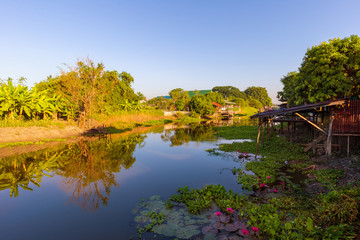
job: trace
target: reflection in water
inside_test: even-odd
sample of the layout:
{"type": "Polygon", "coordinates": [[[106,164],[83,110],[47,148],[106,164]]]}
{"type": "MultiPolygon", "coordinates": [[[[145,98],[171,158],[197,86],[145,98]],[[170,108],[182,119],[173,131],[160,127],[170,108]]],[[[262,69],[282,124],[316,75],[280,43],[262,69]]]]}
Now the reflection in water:
{"type": "Polygon", "coordinates": [[[28,186],[32,183],[40,188],[41,176],[52,176],[45,172],[52,172],[63,177],[62,183],[66,191],[71,194],[70,200],[77,205],[90,210],[94,210],[98,208],[100,204],[107,205],[112,186],[118,186],[114,173],[120,172],[122,168],[129,169],[136,160],[132,155],[137,145],[141,146],[144,140],[144,136],[138,135],[115,141],[97,141],[87,142],[81,141],[77,143],[68,145],[63,147],[57,151],[53,150],[48,152],[44,151],[13,157],[3,158],[0,163],[0,190],[10,189],[10,196],[18,197],[19,193],[19,187],[25,190],[34,190],[28,186]]]}
{"type": "Polygon", "coordinates": [[[177,129],[174,131],[166,131],[161,135],[161,139],[166,142],[169,141],[171,142],[171,146],[178,146],[182,145],[191,141],[204,141],[213,138],[213,131],[212,126],[208,125],[198,125],[196,126],[191,128],[187,128],[177,129]]]}
{"type": "Polygon", "coordinates": [[[51,177],[52,176],[45,172],[50,172],[50,169],[58,167],[58,162],[59,154],[55,153],[50,155],[41,151],[41,157],[37,156],[30,156],[30,154],[25,154],[20,156],[14,157],[9,157],[1,159],[0,166],[0,191],[7,189],[10,189],[10,197],[17,197],[19,194],[19,187],[24,190],[28,190],[33,191],[33,188],[29,187],[30,182],[31,183],[40,188],[40,183],[43,176],[51,177]]]}

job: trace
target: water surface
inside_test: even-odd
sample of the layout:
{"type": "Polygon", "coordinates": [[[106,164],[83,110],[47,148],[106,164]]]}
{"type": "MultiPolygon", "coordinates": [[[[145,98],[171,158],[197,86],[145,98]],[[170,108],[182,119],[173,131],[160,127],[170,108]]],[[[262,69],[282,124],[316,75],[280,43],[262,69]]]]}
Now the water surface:
{"type": "Polygon", "coordinates": [[[192,188],[201,188],[208,184],[222,184],[228,189],[232,189],[237,192],[241,192],[241,186],[236,183],[235,177],[231,172],[231,168],[240,166],[241,162],[236,161],[236,155],[221,156],[210,154],[205,150],[213,148],[222,141],[213,137],[211,126],[199,126],[191,129],[182,129],[138,135],[129,135],[125,137],[113,135],[111,140],[99,140],[68,145],[19,156],[0,159],[0,217],[0,239],[127,239],[132,236],[136,236],[136,224],[132,211],[141,199],[148,198],[154,195],[160,195],[162,200],[168,199],[179,187],[188,186],[192,188]]]}

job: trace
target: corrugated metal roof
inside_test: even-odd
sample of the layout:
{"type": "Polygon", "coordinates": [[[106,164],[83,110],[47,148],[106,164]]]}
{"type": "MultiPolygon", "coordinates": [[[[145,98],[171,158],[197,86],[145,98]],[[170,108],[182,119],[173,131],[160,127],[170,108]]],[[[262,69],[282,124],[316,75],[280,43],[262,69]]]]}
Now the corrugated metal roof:
{"type": "Polygon", "coordinates": [[[212,91],[210,90],[195,90],[193,91],[187,91],[190,98],[196,95],[203,95],[207,93],[209,93],[212,91]]]}
{"type": "Polygon", "coordinates": [[[323,102],[311,104],[302,105],[294,107],[289,108],[285,108],[277,110],[273,110],[267,111],[253,115],[251,118],[260,118],[274,116],[281,115],[285,115],[296,112],[307,111],[315,108],[322,107],[331,106],[340,105],[344,104],[345,100],[344,99],[340,99],[338,100],[334,100],[323,102]]]}
{"type": "Polygon", "coordinates": [[[222,107],[223,106],[215,102],[212,102],[212,104],[218,107],[222,107]]]}

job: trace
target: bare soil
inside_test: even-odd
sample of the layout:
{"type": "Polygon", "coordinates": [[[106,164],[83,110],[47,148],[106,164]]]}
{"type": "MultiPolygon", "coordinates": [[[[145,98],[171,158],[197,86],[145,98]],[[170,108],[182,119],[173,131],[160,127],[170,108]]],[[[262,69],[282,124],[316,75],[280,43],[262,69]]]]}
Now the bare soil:
{"type": "MultiPolygon", "coordinates": [[[[341,187],[351,185],[360,181],[360,160],[359,156],[342,157],[338,157],[328,158],[324,156],[319,156],[312,159],[314,164],[310,165],[306,170],[315,169],[319,170],[322,169],[332,169],[343,170],[344,173],[342,178],[338,182],[337,186],[341,187]]],[[[320,183],[316,181],[316,176],[313,174],[308,174],[308,178],[315,180],[308,183],[306,187],[306,191],[311,194],[317,194],[329,192],[329,188],[320,183]]]]}
{"type": "Polygon", "coordinates": [[[64,138],[68,138],[76,136],[80,136],[84,132],[77,127],[73,126],[68,126],[61,128],[56,126],[44,127],[37,127],[33,126],[31,127],[10,127],[0,128],[0,143],[21,142],[33,141],[34,142],[39,141],[43,139],[64,138]]]}
{"type": "Polygon", "coordinates": [[[1,158],[13,155],[26,153],[43,149],[54,146],[59,144],[75,142],[82,138],[83,131],[77,127],[72,126],[68,126],[61,128],[56,126],[44,127],[36,127],[12,127],[0,128],[0,143],[28,142],[38,142],[45,139],[54,139],[54,141],[50,141],[43,144],[19,145],[20,146],[6,147],[0,148],[0,158],[1,158]],[[56,139],[65,139],[65,141],[56,141],[56,139]]]}

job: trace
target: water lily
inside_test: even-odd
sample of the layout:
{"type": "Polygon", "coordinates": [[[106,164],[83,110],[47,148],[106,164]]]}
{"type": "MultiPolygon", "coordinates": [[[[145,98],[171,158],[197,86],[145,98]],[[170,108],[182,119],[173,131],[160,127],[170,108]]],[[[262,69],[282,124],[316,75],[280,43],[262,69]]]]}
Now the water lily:
{"type": "Polygon", "coordinates": [[[219,216],[222,214],[222,213],[218,211],[217,213],[216,211],[216,215],[219,216]]]}
{"type": "Polygon", "coordinates": [[[252,227],[253,232],[255,232],[255,233],[259,231],[260,230],[256,227],[252,227]]]}
{"type": "Polygon", "coordinates": [[[275,193],[277,193],[277,190],[275,189],[272,191],[275,193]]]}
{"type": "Polygon", "coordinates": [[[231,214],[232,213],[235,211],[231,208],[227,208],[227,212],[228,210],[231,214]]]}
{"type": "Polygon", "coordinates": [[[246,236],[249,232],[247,229],[242,229],[242,233],[246,236]]]}
{"type": "Polygon", "coordinates": [[[261,188],[267,186],[263,183],[261,184],[260,185],[261,188]]]}

